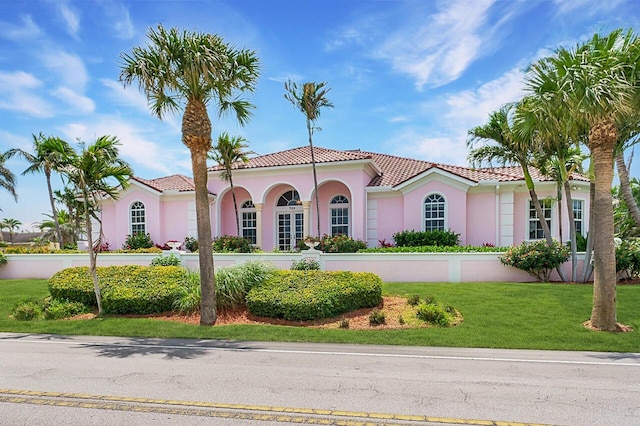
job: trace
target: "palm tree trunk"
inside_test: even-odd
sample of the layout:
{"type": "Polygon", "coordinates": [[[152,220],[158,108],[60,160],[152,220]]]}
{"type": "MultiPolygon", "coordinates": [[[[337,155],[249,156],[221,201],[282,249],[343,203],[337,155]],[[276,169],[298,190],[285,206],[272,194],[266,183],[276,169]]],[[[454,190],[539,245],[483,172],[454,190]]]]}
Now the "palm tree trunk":
{"type": "Polygon", "coordinates": [[[629,175],[627,167],[624,158],[624,153],[620,152],[615,158],[620,184],[620,188],[623,198],[636,225],[636,226],[640,227],[640,211],[631,191],[629,175]]]}
{"type": "Polygon", "coordinates": [[[613,207],[611,190],[613,179],[613,153],[617,137],[616,123],[609,118],[598,123],[591,128],[589,134],[589,147],[594,168],[595,184],[595,198],[593,208],[597,213],[594,218],[592,231],[594,235],[594,292],[591,325],[597,329],[608,331],[615,331],[617,327],[616,310],[616,262],[615,257],[613,207]]]}
{"type": "Polygon", "coordinates": [[[238,207],[236,198],[235,189],[233,184],[231,172],[229,172],[229,177],[230,187],[232,195],[233,204],[234,204],[235,219],[237,232],[237,236],[240,236],[240,223],[238,207]]]}
{"type": "Polygon", "coordinates": [[[211,147],[211,124],[205,104],[201,101],[188,99],[182,121],[182,141],[190,150],[195,191],[197,229],[201,293],[201,312],[200,325],[214,325],[217,319],[216,308],[215,281],[210,212],[207,182],[207,154],[211,147]]]}
{"type": "MultiPolygon", "coordinates": [[[[88,245],[90,260],[89,272],[93,283],[98,309],[98,315],[103,316],[103,309],[101,299],[101,291],[99,285],[97,274],[97,253],[94,245],[92,231],[91,216],[88,212],[89,208],[87,204],[89,202],[85,201],[85,222],[86,224],[88,245]]],[[[88,194],[85,194],[85,199],[87,200],[88,194]]]]}
{"type": "Polygon", "coordinates": [[[572,271],[571,278],[572,283],[577,281],[577,247],[576,234],[575,219],[573,209],[573,203],[570,184],[569,180],[564,180],[564,188],[566,195],[566,203],[568,215],[569,227],[569,233],[571,252],[572,271]]]}
{"type": "Polygon", "coordinates": [[[591,208],[589,209],[588,224],[587,229],[589,230],[587,233],[587,239],[583,264],[583,272],[581,282],[583,283],[588,281],[591,276],[593,271],[592,260],[593,245],[594,237],[593,226],[595,215],[595,210],[593,207],[595,203],[595,180],[591,175],[590,180],[590,204],[591,208]]]}
{"type": "Polygon", "coordinates": [[[320,214],[319,197],[318,190],[317,175],[313,144],[312,139],[312,135],[313,131],[311,127],[311,121],[307,118],[307,125],[309,137],[309,143],[312,162],[312,167],[314,183],[314,187],[316,210],[316,217],[317,233],[317,237],[319,238],[321,237],[320,230],[320,214]]]}
{"type": "Polygon", "coordinates": [[[562,190],[562,182],[558,180],[557,185],[557,191],[558,207],[557,212],[558,210],[558,226],[559,240],[562,245],[563,242],[563,234],[561,206],[562,206],[562,197],[563,199],[562,190]]]}
{"type": "Polygon", "coordinates": [[[45,174],[52,213],[54,221],[56,232],[57,241],[60,249],[63,245],[62,234],[55,204],[51,182],[51,174],[49,169],[45,169],[45,174]]]}

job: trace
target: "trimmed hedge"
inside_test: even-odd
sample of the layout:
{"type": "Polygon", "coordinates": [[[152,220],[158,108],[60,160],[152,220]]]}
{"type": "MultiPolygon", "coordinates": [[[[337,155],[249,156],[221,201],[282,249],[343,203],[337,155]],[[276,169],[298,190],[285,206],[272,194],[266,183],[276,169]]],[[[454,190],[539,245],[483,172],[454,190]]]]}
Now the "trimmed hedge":
{"type": "Polygon", "coordinates": [[[405,230],[393,234],[393,238],[397,246],[404,247],[427,246],[458,246],[460,234],[451,230],[441,231],[436,230],[428,231],[423,231],[405,230]]]}
{"type": "Polygon", "coordinates": [[[246,297],[247,308],[254,315],[298,321],[328,318],[361,308],[374,307],[382,302],[381,279],[373,273],[340,271],[336,272],[314,270],[310,271],[290,271],[280,270],[271,275],[266,281],[250,290],[246,297]]]}
{"type": "MultiPolygon", "coordinates": [[[[174,301],[178,298],[179,289],[184,286],[186,281],[186,274],[183,268],[175,266],[149,266],[127,265],[121,266],[98,267],[97,270],[104,312],[111,314],[142,314],[163,312],[172,310],[174,301]]],[[[75,267],[65,269],[55,274],[49,281],[49,290],[53,299],[64,299],[74,302],[79,302],[89,306],[96,306],[96,301],[93,286],[88,267],[75,267]]]]}
{"type": "Polygon", "coordinates": [[[370,248],[359,250],[358,253],[472,253],[483,252],[492,253],[494,252],[499,253],[507,251],[508,248],[504,247],[472,246],[408,246],[404,247],[386,247],[370,248]]]}

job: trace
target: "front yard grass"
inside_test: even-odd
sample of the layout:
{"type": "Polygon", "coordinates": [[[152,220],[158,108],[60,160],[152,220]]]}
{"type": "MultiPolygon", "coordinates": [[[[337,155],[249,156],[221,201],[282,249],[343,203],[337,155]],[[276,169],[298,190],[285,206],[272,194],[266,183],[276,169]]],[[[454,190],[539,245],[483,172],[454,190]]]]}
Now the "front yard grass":
{"type": "Polygon", "coordinates": [[[55,334],[137,337],[182,338],[341,343],[458,347],[471,347],[628,352],[640,352],[640,285],[620,285],[617,289],[618,321],[633,328],[629,333],[606,333],[587,330],[581,324],[590,318],[593,289],[590,285],[522,283],[384,283],[383,291],[384,296],[400,296],[416,294],[434,297],[437,301],[455,306],[464,317],[464,321],[455,327],[368,331],[362,330],[322,329],[268,325],[232,325],[205,327],[155,319],[108,317],[85,320],[57,320],[15,321],[8,316],[18,301],[41,299],[48,296],[46,280],[0,280],[0,331],[55,334]]]}

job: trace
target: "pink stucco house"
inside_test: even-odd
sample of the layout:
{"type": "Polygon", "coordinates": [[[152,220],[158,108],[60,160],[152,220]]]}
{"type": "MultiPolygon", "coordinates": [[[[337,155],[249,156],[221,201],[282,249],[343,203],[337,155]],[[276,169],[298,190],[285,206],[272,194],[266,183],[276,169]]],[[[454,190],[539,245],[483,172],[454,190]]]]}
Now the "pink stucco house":
{"type": "MultiPolygon", "coordinates": [[[[234,168],[233,177],[240,214],[241,234],[266,251],[275,249],[290,250],[298,239],[314,234],[319,219],[322,234],[344,234],[366,241],[370,247],[378,246],[381,239],[391,242],[393,233],[403,230],[450,229],[460,234],[460,244],[507,246],[543,237],[519,167],[509,167],[474,169],[357,150],[340,150],[314,147],[317,168],[320,216],[316,217],[315,199],[309,146],[278,152],[254,157],[246,164],[239,164],[234,168]]],[[[104,200],[102,206],[103,232],[113,248],[121,247],[127,235],[136,232],[148,232],[157,244],[172,240],[183,241],[186,236],[197,236],[193,180],[180,174],[154,179],[132,178],[130,187],[122,192],[118,200],[104,200]]],[[[229,185],[220,179],[221,167],[215,166],[209,169],[209,188],[213,236],[236,235],[233,203],[229,185]]],[[[556,182],[532,170],[538,194],[554,237],[568,239],[568,219],[565,205],[559,206],[556,200],[556,182]]],[[[585,235],[589,208],[589,181],[582,176],[576,175],[571,178],[573,209],[578,231],[585,235]]]]}

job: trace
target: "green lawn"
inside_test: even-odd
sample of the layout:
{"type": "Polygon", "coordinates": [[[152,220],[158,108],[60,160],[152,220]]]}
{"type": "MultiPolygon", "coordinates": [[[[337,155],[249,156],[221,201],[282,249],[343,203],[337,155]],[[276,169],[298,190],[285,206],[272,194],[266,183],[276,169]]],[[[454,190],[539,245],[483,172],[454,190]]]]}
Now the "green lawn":
{"type": "Polygon", "coordinates": [[[434,296],[438,301],[455,306],[464,315],[464,323],[452,328],[440,328],[373,331],[309,329],[297,327],[254,325],[236,325],[205,327],[158,320],[109,317],[89,320],[20,322],[8,318],[13,307],[19,300],[45,298],[48,294],[46,280],[0,280],[0,331],[11,332],[152,337],[167,337],[246,340],[347,343],[463,347],[520,348],[534,349],[640,352],[640,286],[618,286],[618,320],[635,330],[627,333],[609,333],[588,331],[581,324],[589,318],[591,310],[592,287],[587,285],[504,283],[384,283],[384,295],[403,295],[416,294],[434,296]]]}

